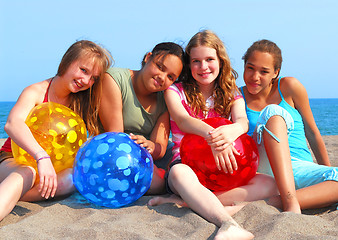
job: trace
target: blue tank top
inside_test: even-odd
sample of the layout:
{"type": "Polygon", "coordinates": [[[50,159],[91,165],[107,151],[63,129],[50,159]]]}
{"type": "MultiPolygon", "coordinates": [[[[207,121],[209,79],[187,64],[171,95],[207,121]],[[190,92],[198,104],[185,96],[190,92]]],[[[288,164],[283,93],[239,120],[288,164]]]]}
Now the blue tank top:
{"type": "MultiPolygon", "coordinates": [[[[313,159],[310,151],[308,147],[305,135],[304,125],[300,113],[294,108],[287,103],[284,98],[280,89],[280,82],[281,78],[279,78],[278,83],[278,90],[282,100],[278,105],[288,111],[292,117],[294,121],[294,130],[289,133],[288,139],[291,157],[293,159],[303,160],[313,162],[313,159]]],[[[251,137],[256,127],[258,118],[261,112],[259,111],[255,111],[249,108],[246,104],[246,111],[249,122],[249,129],[248,133],[251,137]]],[[[243,90],[243,87],[240,87],[244,99],[246,103],[246,101],[243,90]]]]}

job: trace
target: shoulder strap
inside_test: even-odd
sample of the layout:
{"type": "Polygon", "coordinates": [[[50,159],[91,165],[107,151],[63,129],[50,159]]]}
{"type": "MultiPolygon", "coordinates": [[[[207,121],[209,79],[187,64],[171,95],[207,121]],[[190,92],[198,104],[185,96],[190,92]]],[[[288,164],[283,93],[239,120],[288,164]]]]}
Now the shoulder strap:
{"type": "Polygon", "coordinates": [[[284,100],[284,98],[280,89],[280,86],[281,76],[278,80],[278,90],[280,94],[282,100],[284,100]]]}
{"type": "Polygon", "coordinates": [[[50,86],[52,81],[53,81],[54,77],[53,77],[49,83],[47,90],[45,94],[45,96],[43,102],[48,102],[48,95],[50,86]]]}

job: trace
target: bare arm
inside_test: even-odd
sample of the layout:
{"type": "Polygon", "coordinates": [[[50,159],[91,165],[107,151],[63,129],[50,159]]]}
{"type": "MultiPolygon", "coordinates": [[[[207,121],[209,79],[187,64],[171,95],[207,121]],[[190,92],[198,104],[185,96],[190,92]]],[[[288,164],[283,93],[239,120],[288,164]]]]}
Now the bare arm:
{"type": "Polygon", "coordinates": [[[143,147],[147,149],[152,156],[154,160],[160,159],[165,155],[168,142],[170,129],[169,122],[169,116],[168,112],[166,112],[161,115],[157,121],[156,125],[154,127],[150,137],[150,140],[146,139],[143,135],[135,135],[131,133],[130,134],[131,139],[132,139],[138,144],[143,147]]]}
{"type": "Polygon", "coordinates": [[[209,144],[214,145],[219,150],[225,149],[230,144],[235,141],[238,137],[248,131],[248,121],[245,109],[245,103],[243,98],[238,98],[240,99],[235,100],[231,108],[231,117],[233,124],[229,125],[221,126],[211,131],[210,136],[208,140],[209,144]]]}
{"type": "MultiPolygon", "coordinates": [[[[198,135],[206,139],[209,138],[211,132],[214,128],[199,119],[190,116],[182,104],[178,94],[173,90],[169,89],[165,91],[165,98],[170,115],[176,123],[180,130],[184,132],[198,135]]],[[[228,172],[232,173],[233,169],[237,170],[237,165],[236,160],[233,154],[238,154],[234,148],[232,144],[226,148],[221,150],[217,150],[215,146],[210,145],[212,150],[217,168],[220,170],[223,168],[224,172],[228,173],[228,172]]]]}
{"type": "Polygon", "coordinates": [[[113,78],[106,72],[102,81],[102,90],[101,101],[99,111],[100,120],[102,124],[105,131],[108,132],[124,132],[123,120],[122,107],[122,100],[121,91],[119,87],[113,78]]]}
{"type": "Polygon", "coordinates": [[[169,112],[170,115],[177,125],[181,131],[186,132],[184,133],[189,133],[198,135],[204,138],[208,137],[210,131],[214,128],[200,120],[190,116],[182,104],[178,94],[174,91],[168,88],[165,92],[165,99],[169,112]]]}
{"type": "Polygon", "coordinates": [[[41,83],[37,83],[30,86],[24,89],[16,103],[10,112],[7,121],[5,125],[5,130],[10,138],[19,146],[28,152],[32,157],[36,153],[44,150],[37,142],[25,122],[26,119],[31,110],[38,104],[42,103],[44,95],[41,85],[41,83]]]}
{"type": "Polygon", "coordinates": [[[169,118],[169,114],[167,110],[166,112],[161,115],[157,121],[157,122],[151,134],[150,139],[155,145],[154,150],[152,155],[155,160],[160,159],[165,155],[167,147],[169,136],[170,131],[169,118]]]}
{"type": "Polygon", "coordinates": [[[293,100],[295,108],[299,111],[302,117],[305,129],[305,134],[311,148],[313,152],[318,163],[327,166],[331,166],[325,144],[322,138],[319,130],[316,124],[311,110],[307,93],[305,88],[297,79],[293,78],[284,78],[287,80],[285,82],[287,86],[286,86],[289,90],[293,100]]]}
{"type": "MultiPolygon", "coordinates": [[[[48,156],[44,150],[35,139],[25,122],[28,115],[34,106],[43,102],[44,95],[46,91],[48,84],[47,80],[39,83],[34,84],[24,89],[17,102],[13,108],[10,112],[5,126],[5,130],[14,142],[19,146],[29,153],[29,154],[37,159],[43,156],[48,156]]],[[[54,196],[57,188],[57,179],[55,171],[51,161],[49,158],[38,161],[37,165],[40,179],[39,188],[42,197],[49,198],[49,196],[54,196]]]]}

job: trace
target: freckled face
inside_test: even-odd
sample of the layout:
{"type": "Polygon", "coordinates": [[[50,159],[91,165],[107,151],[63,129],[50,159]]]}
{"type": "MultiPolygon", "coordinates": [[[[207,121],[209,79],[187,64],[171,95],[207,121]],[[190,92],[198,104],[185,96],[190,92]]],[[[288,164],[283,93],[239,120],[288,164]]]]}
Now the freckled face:
{"type": "Polygon", "coordinates": [[[278,74],[278,70],[274,71],[274,59],[272,55],[266,52],[254,51],[248,59],[245,65],[244,70],[243,76],[247,89],[250,94],[257,94],[267,88],[271,82],[278,74]]]}
{"type": "Polygon", "coordinates": [[[94,59],[86,60],[88,59],[80,59],[73,62],[62,77],[65,79],[69,80],[70,87],[70,91],[74,93],[86,90],[92,86],[96,80],[98,80],[100,75],[100,71],[99,67],[95,66],[95,64],[94,59]]]}
{"type": "Polygon", "coordinates": [[[198,83],[198,84],[205,85],[209,85],[210,83],[214,82],[217,77],[218,77],[220,70],[220,62],[215,49],[204,46],[199,46],[191,49],[190,54],[190,65],[191,73],[193,77],[198,83]]]}
{"type": "Polygon", "coordinates": [[[183,64],[179,57],[175,55],[170,54],[164,57],[160,56],[157,56],[153,58],[149,57],[152,55],[148,55],[145,60],[147,64],[142,68],[143,73],[144,85],[146,89],[151,92],[157,92],[165,90],[178,78],[183,68],[183,64]]]}

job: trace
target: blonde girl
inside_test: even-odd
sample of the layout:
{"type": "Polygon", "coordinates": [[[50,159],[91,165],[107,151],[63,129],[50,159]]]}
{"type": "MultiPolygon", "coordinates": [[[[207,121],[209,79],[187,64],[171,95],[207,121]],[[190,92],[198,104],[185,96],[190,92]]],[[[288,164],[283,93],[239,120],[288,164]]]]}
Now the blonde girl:
{"type": "Polygon", "coordinates": [[[262,198],[271,194],[270,190],[274,192],[274,183],[268,176],[258,175],[246,186],[225,192],[215,194],[201,184],[196,175],[190,167],[181,163],[179,148],[181,140],[185,133],[192,133],[204,137],[211,147],[218,169],[231,174],[237,167],[235,156],[237,152],[232,144],[237,138],[248,130],[248,122],[245,111],[245,103],[238,90],[235,83],[237,75],[231,66],[230,61],[222,41],[212,31],[202,31],[193,36],[185,50],[189,68],[186,74],[182,76],[179,82],[171,86],[165,93],[165,97],[171,120],[171,127],[174,144],[174,157],[167,175],[167,182],[168,192],[173,194],[170,198],[157,197],[150,200],[148,204],[153,206],[167,202],[175,202],[189,207],[207,220],[219,227],[216,239],[252,239],[253,235],[240,227],[230,216],[241,208],[237,206],[224,207],[223,205],[232,205],[235,199],[246,201],[262,198]],[[233,124],[219,127],[215,129],[202,121],[203,118],[218,117],[231,118],[233,124]],[[262,182],[267,182],[266,189],[257,187],[262,182]],[[254,190],[254,194],[250,195],[249,190],[254,190]]]}
{"type": "Polygon", "coordinates": [[[95,135],[99,133],[97,122],[98,122],[98,111],[101,88],[101,79],[104,73],[111,64],[111,57],[108,51],[91,41],[83,40],[76,42],[67,50],[60,63],[56,76],[29,86],[24,89],[13,108],[10,112],[5,126],[5,130],[9,137],[1,149],[0,158],[0,220],[9,214],[19,200],[24,201],[38,201],[57,196],[63,196],[71,193],[75,189],[72,182],[72,169],[66,169],[56,174],[49,156],[34,138],[29,128],[25,123],[26,118],[33,107],[44,102],[54,102],[65,105],[73,110],[82,117],[90,134],[95,135]],[[10,139],[36,159],[39,176],[39,182],[35,184],[36,173],[33,167],[21,165],[16,163],[11,152],[11,144],[10,139]]]}

